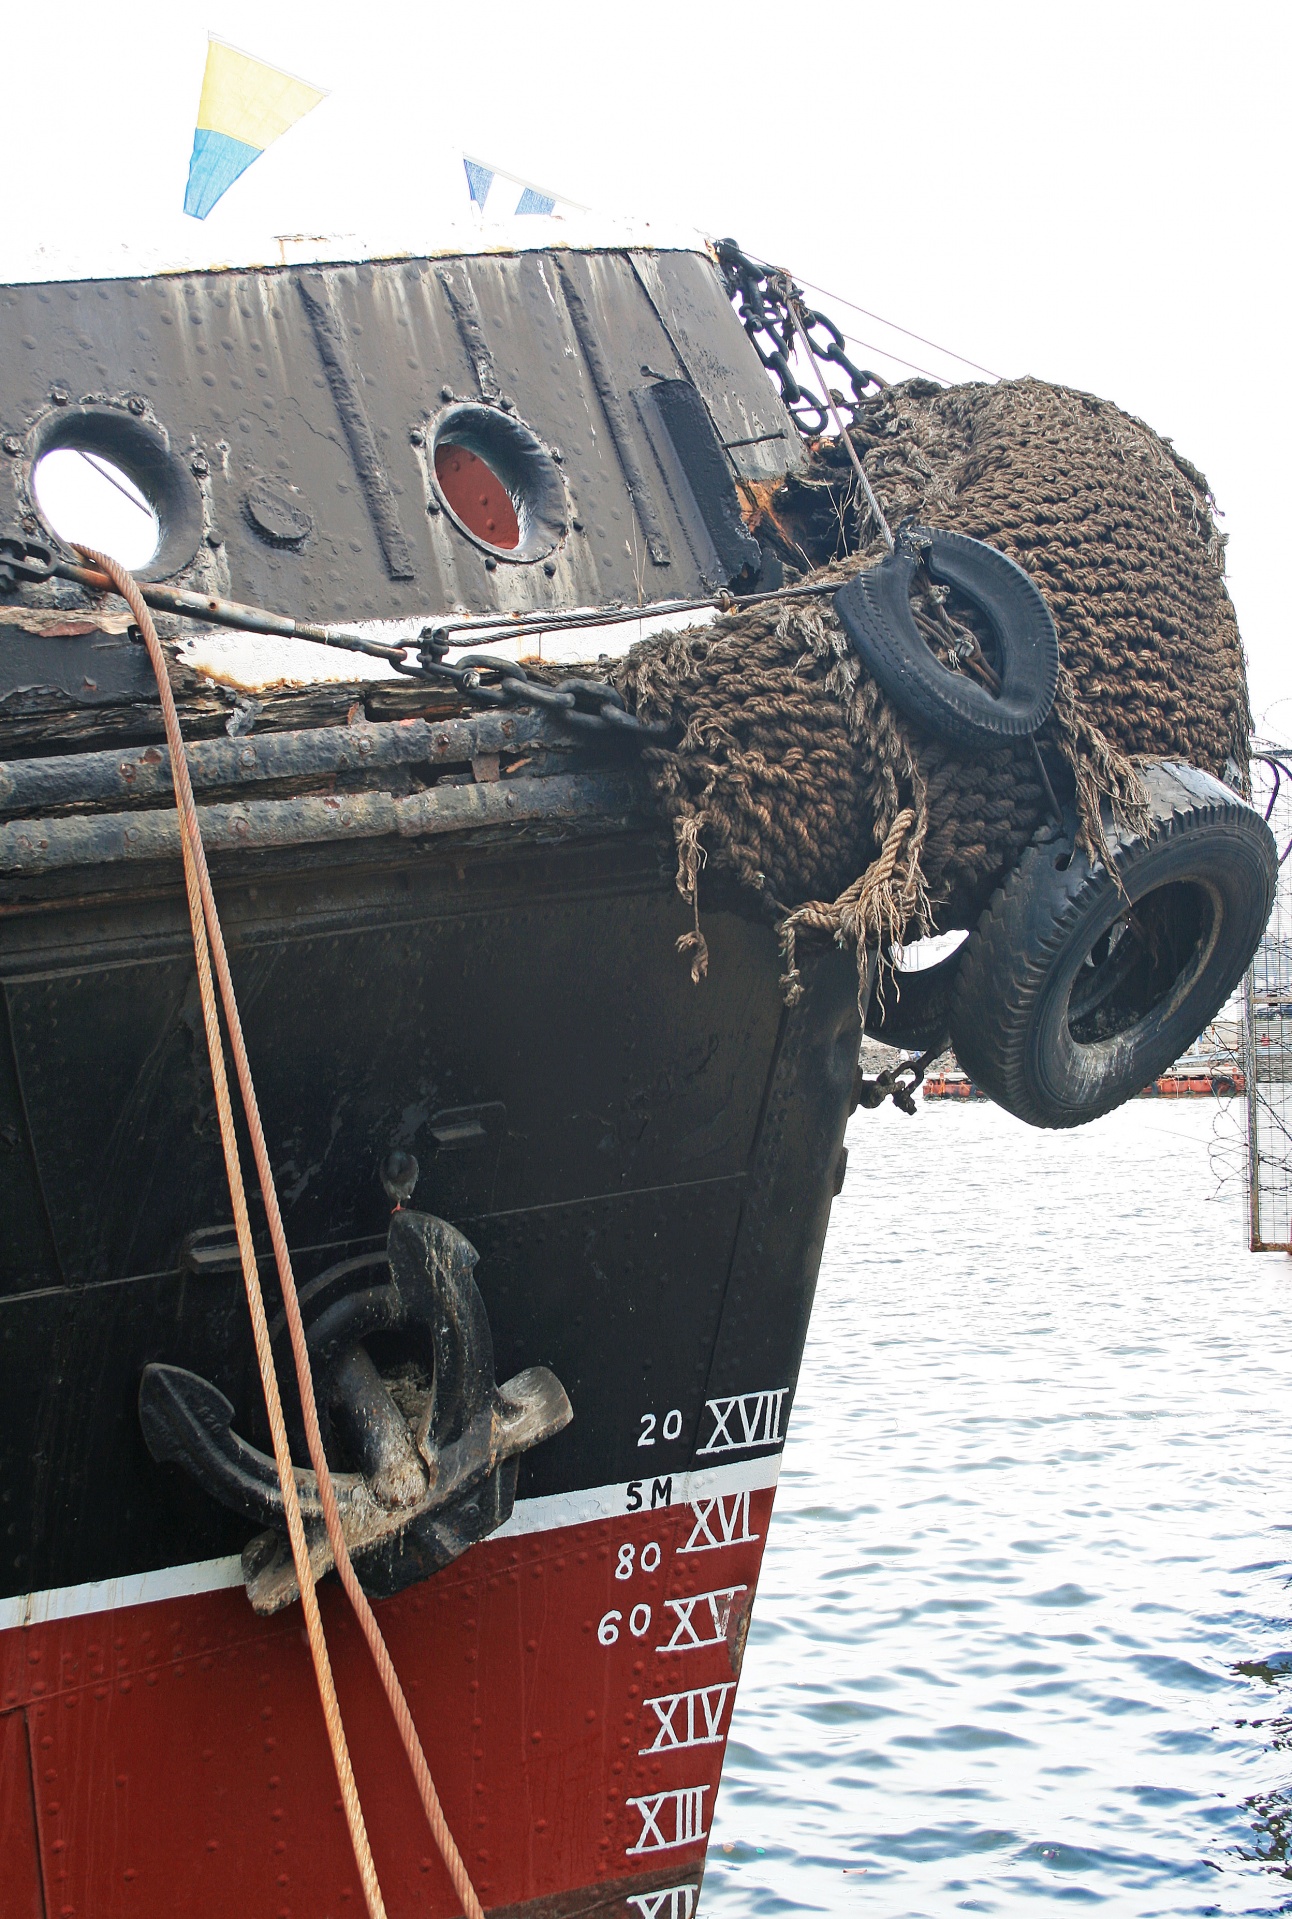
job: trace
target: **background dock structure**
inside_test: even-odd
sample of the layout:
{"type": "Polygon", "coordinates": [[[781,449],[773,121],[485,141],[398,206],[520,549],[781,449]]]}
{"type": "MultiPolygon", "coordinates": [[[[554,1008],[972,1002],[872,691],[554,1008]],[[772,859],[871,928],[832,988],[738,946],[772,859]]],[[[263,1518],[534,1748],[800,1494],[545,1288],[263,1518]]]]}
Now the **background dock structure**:
{"type": "Polygon", "coordinates": [[[1245,982],[1242,1009],[1242,1045],[1247,1091],[1247,1164],[1251,1249],[1292,1251],[1292,864],[1286,856],[1292,843],[1292,748],[1262,747],[1262,757],[1253,759],[1253,799],[1265,810],[1278,844],[1281,862],[1275,902],[1266,931],[1245,982]]]}

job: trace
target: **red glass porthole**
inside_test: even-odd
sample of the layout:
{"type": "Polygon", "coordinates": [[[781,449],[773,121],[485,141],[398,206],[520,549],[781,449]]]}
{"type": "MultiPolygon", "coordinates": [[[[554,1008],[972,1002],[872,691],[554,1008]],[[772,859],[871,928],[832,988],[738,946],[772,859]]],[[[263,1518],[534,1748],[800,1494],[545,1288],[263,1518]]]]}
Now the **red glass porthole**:
{"type": "Polygon", "coordinates": [[[499,549],[514,550],[520,545],[520,528],[516,510],[508,491],[489,465],[466,446],[443,441],[435,451],[435,475],[446,501],[462,525],[479,540],[499,549]]]}
{"type": "Polygon", "coordinates": [[[431,430],[432,494],[427,507],[433,515],[438,508],[461,534],[498,560],[524,565],[547,559],[567,533],[567,507],[563,480],[552,454],[512,408],[471,402],[453,402],[437,416],[431,430]]]}

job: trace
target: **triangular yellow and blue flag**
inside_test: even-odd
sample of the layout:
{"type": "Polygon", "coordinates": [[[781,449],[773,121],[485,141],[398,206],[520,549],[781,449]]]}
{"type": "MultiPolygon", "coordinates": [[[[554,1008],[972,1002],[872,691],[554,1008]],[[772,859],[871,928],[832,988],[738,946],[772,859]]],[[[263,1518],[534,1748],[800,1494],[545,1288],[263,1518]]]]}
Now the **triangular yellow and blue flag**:
{"type": "Polygon", "coordinates": [[[198,219],[205,219],[222,195],[264,150],[326,97],[326,92],[287,72],[267,64],[210,35],[183,211],[198,219]]]}

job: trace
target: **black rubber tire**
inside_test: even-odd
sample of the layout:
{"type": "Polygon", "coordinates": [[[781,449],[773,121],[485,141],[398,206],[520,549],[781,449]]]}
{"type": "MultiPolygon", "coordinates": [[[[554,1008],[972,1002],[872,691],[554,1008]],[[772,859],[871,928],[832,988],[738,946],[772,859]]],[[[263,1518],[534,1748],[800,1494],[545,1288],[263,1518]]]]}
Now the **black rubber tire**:
{"type": "Polygon", "coordinates": [[[946,1039],[954,985],[965,949],[964,943],[934,965],[906,972],[884,963],[877,968],[866,1016],[866,1036],[890,1046],[920,1052],[946,1039]]]}
{"type": "Polygon", "coordinates": [[[893,549],[879,565],[860,573],[836,592],[832,605],[866,668],[901,713],[926,732],[966,751],[998,750],[1003,742],[1030,736],[1045,722],[1054,700],[1060,658],[1057,631],[1047,604],[1027,574],[999,550],[960,534],[904,526],[893,549]],[[989,621],[996,640],[1001,689],[997,696],[968,674],[944,665],[921,635],[911,612],[910,591],[922,549],[929,577],[964,594],[989,621]]]}
{"type": "Polygon", "coordinates": [[[1056,1129],[1083,1124],[1114,1109],[1156,1079],[1196,1040],[1241,978],[1259,942],[1273,902],[1278,863],[1273,837],[1259,813],[1212,777],[1182,763],[1160,763],[1144,768],[1153,824],[1148,839],[1109,835],[1124,895],[1107,869],[1073,848],[1073,832],[1033,844],[991,901],[965,947],[951,1003],[950,1033],[961,1067],[995,1102],[1029,1124],[1056,1129]],[[1136,910],[1128,931],[1126,915],[1128,900],[1136,910]]]}

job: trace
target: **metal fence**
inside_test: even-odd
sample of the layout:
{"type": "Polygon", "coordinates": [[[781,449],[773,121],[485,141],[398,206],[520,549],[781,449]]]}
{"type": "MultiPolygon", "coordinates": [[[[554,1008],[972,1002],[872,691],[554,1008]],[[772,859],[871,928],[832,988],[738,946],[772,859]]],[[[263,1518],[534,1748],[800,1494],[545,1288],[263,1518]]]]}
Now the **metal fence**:
{"type": "Polygon", "coordinates": [[[1245,984],[1243,1006],[1247,1123],[1247,1172],[1251,1250],[1292,1250],[1292,862],[1285,855],[1292,842],[1292,749],[1267,747],[1253,764],[1253,797],[1269,819],[1282,857],[1274,907],[1245,984]]]}

